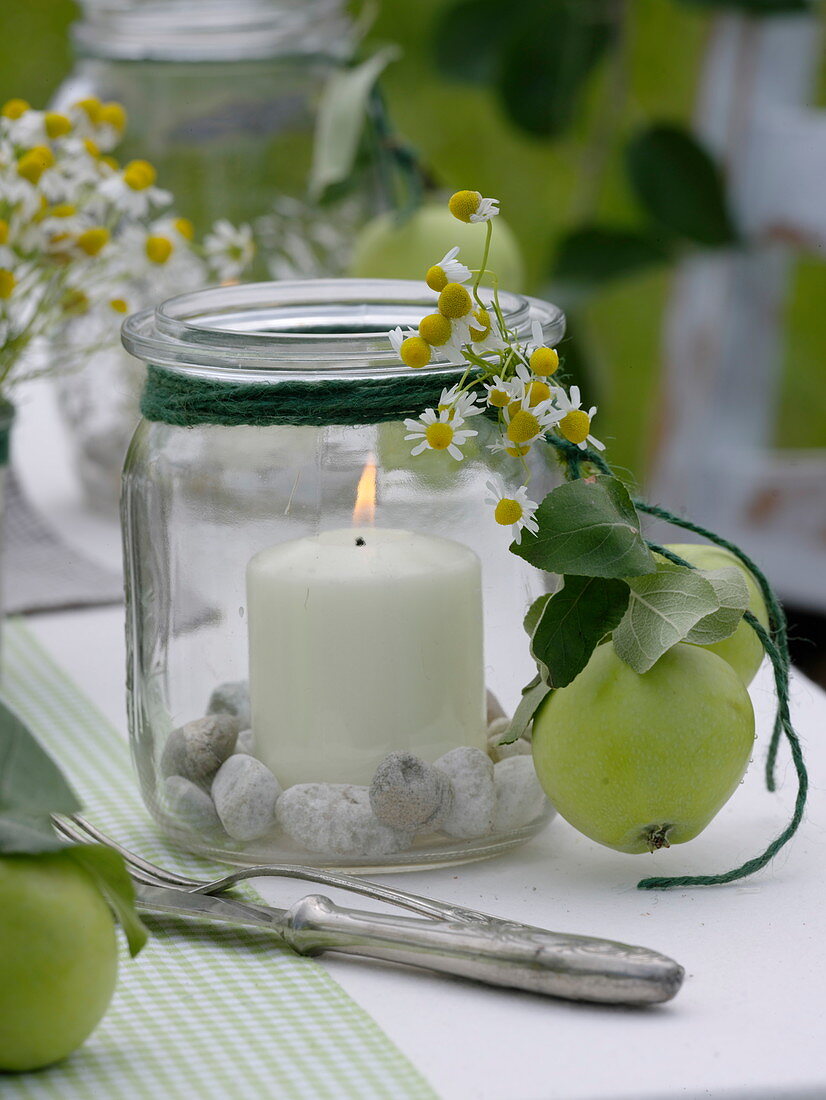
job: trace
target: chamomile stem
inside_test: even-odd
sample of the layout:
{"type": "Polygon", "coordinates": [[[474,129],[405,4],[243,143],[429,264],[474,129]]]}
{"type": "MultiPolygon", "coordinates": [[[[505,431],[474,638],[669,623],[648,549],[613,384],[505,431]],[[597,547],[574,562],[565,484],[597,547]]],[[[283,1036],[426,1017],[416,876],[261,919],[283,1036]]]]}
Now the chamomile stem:
{"type": "Polygon", "coordinates": [[[481,299],[478,290],[481,280],[486,272],[492,236],[492,223],[489,219],[486,223],[486,236],[484,249],[480,268],[477,273],[472,288],[473,296],[480,307],[484,309],[484,304],[481,299]]]}

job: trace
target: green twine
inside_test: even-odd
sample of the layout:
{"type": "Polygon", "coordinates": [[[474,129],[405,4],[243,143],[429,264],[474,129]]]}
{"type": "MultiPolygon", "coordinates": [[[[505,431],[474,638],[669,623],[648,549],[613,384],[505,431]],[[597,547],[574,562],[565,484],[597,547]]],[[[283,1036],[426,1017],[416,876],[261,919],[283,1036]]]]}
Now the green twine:
{"type": "Polygon", "coordinates": [[[8,464],[10,452],[10,443],[11,431],[14,415],[14,407],[10,404],[0,399],[0,468],[8,464]]]}
{"type": "MultiPolygon", "coordinates": [[[[760,855],[747,861],[739,867],[721,874],[646,878],[637,883],[639,889],[656,889],[727,884],[745,877],[763,868],[795,834],[802,820],[808,793],[808,775],[799,738],[791,721],[789,705],[789,678],[790,662],[785,614],[769,582],[757,565],[737,546],[709,529],[642,500],[634,500],[637,510],[699,535],[734,554],[754,575],[765,601],[769,616],[770,632],[766,630],[751,612],[747,611],[743,617],[755,632],[772,664],[777,698],[777,712],[766,760],[765,782],[769,791],[776,791],[775,768],[780,739],[784,734],[788,742],[798,781],[798,788],[792,816],[788,824],[760,855]]],[[[601,473],[610,475],[614,472],[598,452],[591,449],[583,450],[566,441],[550,435],[545,439],[560,452],[572,481],[582,477],[582,463],[589,463],[601,473]]],[[[649,548],[676,564],[696,568],[682,557],[653,542],[648,542],[649,548]]]]}
{"type": "Polygon", "coordinates": [[[150,365],[140,407],[145,419],[185,427],[212,424],[229,426],[312,425],[363,425],[400,420],[419,416],[424,408],[437,405],[444,387],[452,385],[458,379],[456,370],[434,373],[418,374],[412,371],[382,378],[280,381],[274,384],[221,381],[192,376],[150,365]]]}

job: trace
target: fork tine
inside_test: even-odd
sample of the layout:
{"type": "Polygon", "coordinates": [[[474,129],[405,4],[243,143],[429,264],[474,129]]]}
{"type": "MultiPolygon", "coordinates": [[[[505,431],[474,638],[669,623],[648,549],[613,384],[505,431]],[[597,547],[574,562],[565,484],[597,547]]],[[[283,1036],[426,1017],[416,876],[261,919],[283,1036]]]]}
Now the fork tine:
{"type": "Polygon", "coordinates": [[[74,839],[91,840],[112,848],[121,854],[134,876],[138,877],[139,873],[152,879],[151,885],[162,885],[179,887],[190,889],[204,884],[199,880],[179,875],[147,860],[121,845],[77,813],[68,817],[76,833],[74,839]],[[77,837],[77,829],[81,835],[77,837]]]}

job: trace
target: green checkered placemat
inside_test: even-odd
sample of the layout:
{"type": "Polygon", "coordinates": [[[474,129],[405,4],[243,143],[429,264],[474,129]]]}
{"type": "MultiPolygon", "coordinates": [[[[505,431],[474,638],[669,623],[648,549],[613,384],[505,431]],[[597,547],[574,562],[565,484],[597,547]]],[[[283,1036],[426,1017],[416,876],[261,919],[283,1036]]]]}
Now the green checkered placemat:
{"type": "MultiPolygon", "coordinates": [[[[274,936],[238,928],[147,918],[151,940],[134,962],[122,951],[118,989],[106,1017],[86,1043],[65,1062],[36,1073],[0,1077],[0,1095],[53,1100],[139,1100],[146,1098],[218,1100],[272,1097],[281,1100],[339,1100],[434,1100],[434,1091],[374,1022],[317,963],[279,946],[274,936]]],[[[208,876],[215,868],[166,847],[153,828],[138,795],[125,741],[42,649],[21,622],[8,621],[3,638],[3,697],[25,720],[62,767],[81,798],[89,818],[145,856],[180,872],[208,876]]]]}

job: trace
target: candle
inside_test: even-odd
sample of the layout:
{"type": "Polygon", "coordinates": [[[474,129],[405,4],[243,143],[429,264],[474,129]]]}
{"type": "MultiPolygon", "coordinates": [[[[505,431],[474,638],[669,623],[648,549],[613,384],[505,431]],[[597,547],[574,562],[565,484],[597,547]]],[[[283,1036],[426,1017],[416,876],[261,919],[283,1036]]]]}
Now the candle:
{"type": "Polygon", "coordinates": [[[247,576],[252,720],[257,752],[285,787],[302,781],[369,784],[379,762],[392,751],[407,750],[430,762],[457,745],[485,746],[481,576],[480,561],[468,547],[453,541],[395,529],[355,527],[283,543],[261,551],[249,562],[247,576]]]}

